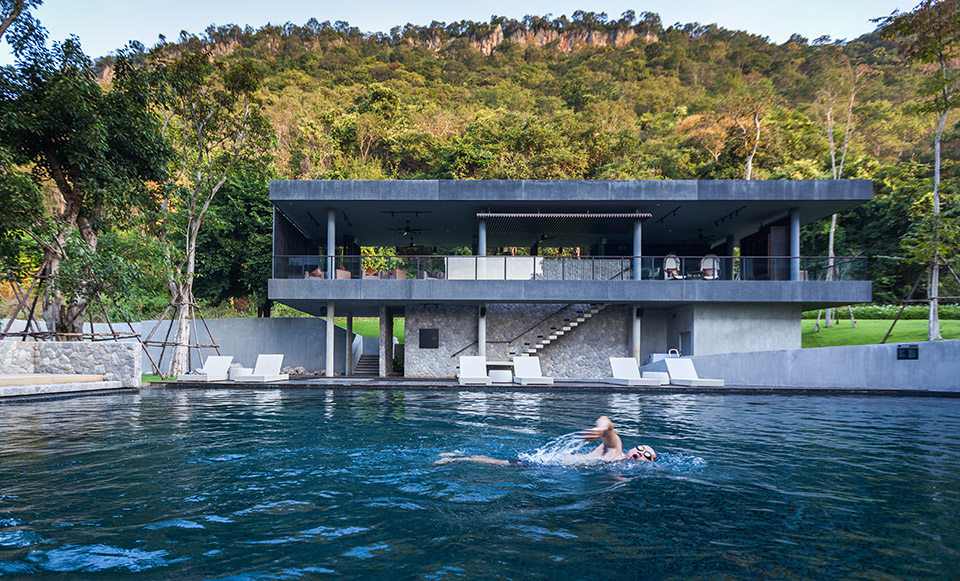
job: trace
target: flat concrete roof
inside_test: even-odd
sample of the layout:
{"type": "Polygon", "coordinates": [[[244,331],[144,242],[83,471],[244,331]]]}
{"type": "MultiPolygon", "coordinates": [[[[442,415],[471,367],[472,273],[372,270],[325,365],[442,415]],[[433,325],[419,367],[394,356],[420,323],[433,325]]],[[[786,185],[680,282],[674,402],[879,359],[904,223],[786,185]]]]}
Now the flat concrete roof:
{"type": "MultiPolygon", "coordinates": [[[[338,235],[349,234],[362,245],[407,246],[412,238],[418,246],[457,246],[469,243],[476,230],[476,214],[482,212],[572,212],[583,213],[648,212],[653,216],[644,222],[644,243],[663,244],[720,240],[729,235],[743,237],[756,231],[760,226],[784,218],[793,207],[799,210],[801,223],[807,223],[850,208],[873,198],[871,180],[644,180],[622,181],[577,180],[561,181],[506,180],[361,180],[351,181],[329,180],[303,181],[271,181],[270,198],[277,208],[309,237],[317,241],[325,240],[327,212],[335,209],[338,235]]],[[[488,246],[533,245],[538,234],[504,224],[488,229],[488,246]]],[[[607,232],[569,233],[565,239],[561,228],[552,244],[569,246],[583,244],[600,235],[611,240],[629,240],[633,233],[628,224],[615,224],[607,232]]]]}

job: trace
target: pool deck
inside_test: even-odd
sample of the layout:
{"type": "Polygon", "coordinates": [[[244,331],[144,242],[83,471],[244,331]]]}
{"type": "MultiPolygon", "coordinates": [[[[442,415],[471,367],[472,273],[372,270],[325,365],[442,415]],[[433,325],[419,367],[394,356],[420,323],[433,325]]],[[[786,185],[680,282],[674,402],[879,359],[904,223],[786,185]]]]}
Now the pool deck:
{"type": "Polygon", "coordinates": [[[149,387],[162,388],[257,390],[270,389],[333,389],[352,390],[359,389],[382,390],[447,390],[472,391],[602,391],[650,394],[726,394],[730,395],[753,394],[826,394],[949,397],[960,397],[960,392],[953,391],[886,388],[882,387],[872,388],[816,387],[812,388],[739,386],[707,387],[660,386],[656,387],[631,387],[604,383],[600,380],[556,380],[553,385],[522,385],[511,383],[496,383],[489,385],[460,385],[456,379],[434,378],[419,379],[399,377],[384,378],[301,376],[289,380],[269,383],[242,383],[233,381],[207,382],[174,381],[150,383],[149,387]]]}

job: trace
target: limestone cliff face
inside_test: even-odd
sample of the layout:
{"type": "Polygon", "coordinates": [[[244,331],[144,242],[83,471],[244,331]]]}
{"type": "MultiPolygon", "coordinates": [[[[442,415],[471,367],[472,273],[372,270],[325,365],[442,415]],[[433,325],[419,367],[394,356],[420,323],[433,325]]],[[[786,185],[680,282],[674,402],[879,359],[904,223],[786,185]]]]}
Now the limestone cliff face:
{"type": "MultiPolygon", "coordinates": [[[[557,49],[566,54],[587,47],[619,47],[629,43],[639,37],[633,29],[603,31],[593,30],[561,32],[551,29],[523,30],[515,31],[506,37],[501,26],[497,25],[492,32],[484,36],[470,37],[470,43],[479,51],[486,55],[490,55],[494,49],[506,40],[512,43],[523,45],[531,45],[540,47],[556,42],[557,49]]],[[[648,33],[642,38],[646,43],[657,42],[658,38],[652,34],[648,33]]],[[[430,43],[430,47],[437,51],[438,42],[430,43]]]]}

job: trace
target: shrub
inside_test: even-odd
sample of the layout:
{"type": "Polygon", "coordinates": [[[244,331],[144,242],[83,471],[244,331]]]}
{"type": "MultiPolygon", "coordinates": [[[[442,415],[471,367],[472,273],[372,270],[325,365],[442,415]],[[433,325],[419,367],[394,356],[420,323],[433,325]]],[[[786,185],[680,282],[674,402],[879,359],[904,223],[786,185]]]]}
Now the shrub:
{"type": "MultiPolygon", "coordinates": [[[[886,319],[893,320],[896,316],[902,305],[863,305],[852,307],[855,319],[872,320],[886,319]]],[[[907,306],[901,315],[900,319],[927,319],[929,315],[929,306],[917,304],[907,306]]],[[[940,305],[939,310],[940,319],[949,320],[955,320],[960,319],[960,305],[940,305]]],[[[849,317],[845,306],[835,309],[835,316],[841,318],[849,317]]],[[[818,310],[811,310],[803,313],[803,319],[816,319],[818,310]]]]}

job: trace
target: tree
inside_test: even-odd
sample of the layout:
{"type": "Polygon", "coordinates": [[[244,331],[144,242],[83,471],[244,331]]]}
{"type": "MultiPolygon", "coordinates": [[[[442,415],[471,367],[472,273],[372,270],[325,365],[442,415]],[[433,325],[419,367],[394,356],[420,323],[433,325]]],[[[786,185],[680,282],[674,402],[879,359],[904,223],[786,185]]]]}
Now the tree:
{"type": "Polygon", "coordinates": [[[42,0],[0,0],[0,39],[9,28],[18,22],[30,26],[35,26],[35,21],[29,11],[31,8],[35,8],[42,4],[42,0]]]}
{"type": "MultiPolygon", "coordinates": [[[[854,68],[849,61],[844,60],[838,70],[831,70],[822,81],[822,88],[818,91],[813,107],[814,117],[826,136],[829,145],[831,164],[831,174],[833,181],[842,179],[844,165],[849,149],[854,123],[854,109],[860,79],[871,71],[868,66],[860,65],[854,68]],[[836,118],[838,108],[843,106],[841,98],[845,104],[845,110],[838,113],[844,117],[839,123],[836,118]],[[837,131],[842,133],[841,144],[837,145],[837,131]]],[[[831,217],[831,223],[829,231],[826,280],[831,281],[835,275],[835,244],[838,214],[834,213],[831,217]]],[[[829,328],[833,326],[833,308],[826,308],[825,326],[829,328]]],[[[820,311],[814,331],[819,331],[819,321],[820,311]]],[[[852,325],[856,326],[851,308],[850,313],[852,325]]]]}
{"type": "Polygon", "coordinates": [[[734,132],[741,141],[746,157],[745,179],[750,181],[753,171],[753,162],[758,150],[761,140],[763,119],[769,112],[774,99],[774,89],[769,80],[754,76],[747,86],[736,92],[728,102],[726,109],[727,118],[735,127],[734,132]]]}
{"type": "Polygon", "coordinates": [[[178,152],[172,179],[165,184],[158,223],[158,236],[163,247],[169,275],[168,287],[175,312],[174,352],[169,373],[176,376],[187,371],[190,336],[189,325],[195,305],[193,290],[197,260],[196,253],[200,229],[214,198],[237,168],[246,158],[257,153],[267,133],[255,94],[262,76],[250,62],[241,61],[231,66],[212,59],[208,49],[194,38],[181,38],[182,44],[193,45],[186,51],[170,51],[167,45],[161,44],[152,51],[153,69],[164,84],[163,108],[166,119],[164,131],[178,152]]]}
{"type": "Polygon", "coordinates": [[[910,61],[933,66],[933,74],[927,78],[920,90],[920,95],[924,100],[918,110],[937,114],[937,127],[934,139],[933,213],[932,238],[928,289],[929,309],[928,340],[941,339],[938,308],[939,278],[940,268],[944,255],[941,243],[941,203],[940,196],[941,174],[941,139],[950,111],[960,103],[960,67],[956,61],[960,56],[960,0],[923,0],[912,11],[905,13],[894,12],[890,16],[880,19],[885,37],[899,39],[898,53],[910,61]]]}
{"type": "MultiPolygon", "coordinates": [[[[160,134],[160,119],[150,110],[151,92],[141,72],[133,67],[124,53],[117,57],[116,74],[112,87],[102,88],[95,80],[93,66],[75,37],[47,48],[45,31],[37,25],[20,29],[13,42],[16,65],[0,69],[0,143],[8,150],[10,166],[29,168],[33,186],[19,190],[52,190],[52,206],[32,223],[21,226],[38,246],[43,256],[38,276],[43,284],[45,318],[50,332],[58,338],[75,338],[82,329],[83,315],[89,300],[103,290],[96,270],[99,234],[150,204],[150,184],[163,179],[168,150],[160,134]]],[[[6,185],[22,180],[9,165],[4,172],[6,185]]]]}

